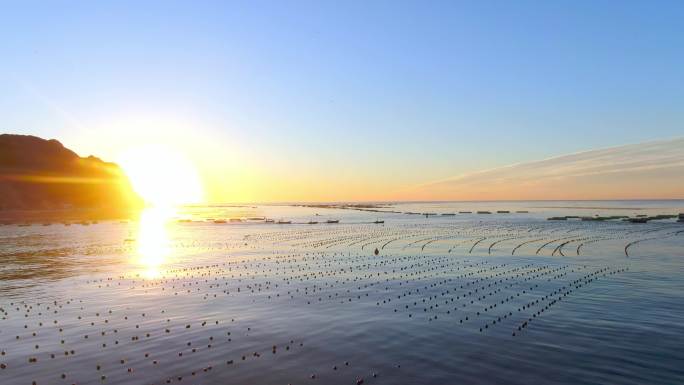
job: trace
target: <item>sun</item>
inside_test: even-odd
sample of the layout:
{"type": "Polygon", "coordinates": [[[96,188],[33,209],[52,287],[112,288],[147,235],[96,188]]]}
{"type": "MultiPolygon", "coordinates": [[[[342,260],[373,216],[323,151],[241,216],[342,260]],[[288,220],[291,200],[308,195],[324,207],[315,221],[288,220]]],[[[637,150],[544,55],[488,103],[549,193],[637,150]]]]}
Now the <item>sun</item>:
{"type": "Polygon", "coordinates": [[[179,151],[166,145],[146,145],[127,150],[119,157],[118,162],[128,177],[136,193],[142,197],[146,204],[155,207],[168,207],[177,205],[202,202],[203,196],[203,189],[198,173],[192,162],[179,151]]]}

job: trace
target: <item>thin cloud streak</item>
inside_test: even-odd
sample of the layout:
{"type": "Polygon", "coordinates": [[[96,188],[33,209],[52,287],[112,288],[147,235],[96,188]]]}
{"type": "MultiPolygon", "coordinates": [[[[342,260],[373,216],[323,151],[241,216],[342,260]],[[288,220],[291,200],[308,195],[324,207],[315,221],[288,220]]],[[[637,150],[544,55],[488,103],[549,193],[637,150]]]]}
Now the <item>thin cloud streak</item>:
{"type": "Polygon", "coordinates": [[[410,189],[405,192],[414,199],[443,199],[447,200],[472,199],[629,199],[652,198],[670,199],[684,197],[684,138],[670,139],[587,151],[536,161],[516,164],[468,174],[424,184],[410,189]]]}

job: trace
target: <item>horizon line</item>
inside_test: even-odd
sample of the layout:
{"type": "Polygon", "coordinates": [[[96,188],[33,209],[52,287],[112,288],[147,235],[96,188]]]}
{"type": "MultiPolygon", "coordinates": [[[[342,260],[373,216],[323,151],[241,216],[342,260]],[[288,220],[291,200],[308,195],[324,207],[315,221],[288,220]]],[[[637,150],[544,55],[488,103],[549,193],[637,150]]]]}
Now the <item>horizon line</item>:
{"type": "Polygon", "coordinates": [[[623,201],[684,201],[684,197],[680,198],[654,198],[604,199],[511,199],[477,200],[356,200],[334,201],[284,201],[262,202],[255,201],[251,202],[218,202],[196,203],[185,204],[179,205],[188,207],[195,206],[224,206],[267,205],[280,205],[303,204],[360,204],[365,203],[370,204],[393,203],[391,204],[404,203],[477,203],[500,202],[589,202],[593,201],[600,202],[623,201]]]}

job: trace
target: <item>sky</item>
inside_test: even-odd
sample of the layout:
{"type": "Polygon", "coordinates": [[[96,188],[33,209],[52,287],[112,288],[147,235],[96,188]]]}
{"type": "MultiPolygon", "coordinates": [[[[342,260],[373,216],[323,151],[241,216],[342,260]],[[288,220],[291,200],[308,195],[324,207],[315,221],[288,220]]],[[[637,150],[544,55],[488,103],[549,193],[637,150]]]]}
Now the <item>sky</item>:
{"type": "MultiPolygon", "coordinates": [[[[426,191],[424,186],[494,169],[588,151],[661,140],[676,140],[684,135],[684,4],[680,1],[292,1],[0,1],[0,132],[55,138],[80,154],[116,161],[135,146],[164,145],[177,151],[196,165],[208,202],[227,202],[455,199],[483,196],[493,199],[523,199],[532,197],[492,186],[465,194],[449,189],[426,191]]],[[[592,193],[569,192],[567,196],[618,198],[625,187],[618,182],[603,184],[592,193]]],[[[684,181],[673,186],[662,177],[663,189],[652,188],[657,197],[684,198],[684,181]]],[[[538,198],[560,198],[551,192],[538,198]]]]}
{"type": "Polygon", "coordinates": [[[510,200],[589,200],[596,199],[609,200],[613,199],[624,200],[642,199],[646,197],[654,199],[668,199],[681,196],[682,178],[684,174],[684,138],[664,140],[585,151],[534,161],[515,164],[475,172],[407,188],[404,194],[412,199],[435,200],[497,200],[502,193],[510,200]]]}

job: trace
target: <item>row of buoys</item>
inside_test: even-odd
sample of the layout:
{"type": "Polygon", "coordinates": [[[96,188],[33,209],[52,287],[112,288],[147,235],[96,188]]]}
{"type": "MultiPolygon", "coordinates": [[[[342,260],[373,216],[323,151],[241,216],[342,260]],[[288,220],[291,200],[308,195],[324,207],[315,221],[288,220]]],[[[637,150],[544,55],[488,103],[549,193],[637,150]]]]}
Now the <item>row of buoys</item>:
{"type": "MultiPolygon", "coordinates": [[[[203,363],[206,370],[219,367],[204,358],[222,351],[232,351],[255,333],[253,322],[268,324],[268,319],[235,322],[229,314],[233,303],[259,307],[259,317],[268,317],[269,307],[308,310],[318,306],[331,308],[339,303],[380,312],[389,312],[391,317],[408,317],[414,322],[426,321],[435,324],[463,325],[465,331],[488,330],[496,326],[518,321],[515,309],[539,311],[558,304],[559,289],[584,284],[609,271],[594,272],[592,268],[561,263],[538,263],[513,259],[505,261],[475,257],[462,258],[439,252],[437,245],[462,241],[472,250],[474,241],[494,251],[505,242],[525,236],[545,242],[572,237],[567,227],[543,225],[531,232],[528,227],[511,224],[484,224],[469,232],[460,225],[447,225],[436,230],[423,226],[388,227],[364,236],[344,224],[329,231],[340,238],[315,230],[288,230],[250,234],[240,239],[258,250],[244,255],[214,256],[207,263],[183,264],[160,271],[156,278],[127,274],[93,278],[75,284],[71,292],[88,293],[88,300],[68,299],[42,303],[21,301],[0,306],[3,321],[2,330],[18,338],[5,347],[11,356],[2,355],[0,369],[13,371],[16,365],[43,365],[51,353],[57,362],[74,355],[87,362],[89,351],[106,352],[119,362],[116,370],[108,363],[99,363],[95,375],[112,377],[119,369],[133,376],[144,375],[138,363],[143,362],[163,368],[178,363],[188,366],[203,363]],[[202,313],[184,313],[184,305],[194,309],[220,309],[222,319],[206,319],[202,313]],[[136,298],[154,298],[147,306],[117,302],[129,294],[136,298]],[[162,356],[155,350],[161,340],[176,343],[162,356]],[[324,249],[329,245],[347,245],[352,242],[356,252],[324,249]],[[417,255],[392,253],[408,243],[417,255]],[[133,350],[144,353],[144,357],[126,354],[133,350]],[[274,244],[283,245],[276,250],[269,249],[274,244]],[[375,245],[362,252],[363,245],[375,245]],[[424,253],[427,244],[431,253],[424,253]]],[[[265,349],[223,359],[227,366],[290,350],[291,344],[277,343],[265,344],[265,349]]],[[[602,233],[613,238],[624,235],[620,230],[602,233]]],[[[178,375],[187,381],[195,372],[178,375]]],[[[71,377],[67,366],[64,375],[71,377]]]]}
{"type": "MultiPolygon", "coordinates": [[[[594,237],[596,242],[625,238],[634,228],[617,223],[597,222],[548,223],[539,220],[533,228],[529,223],[509,222],[511,223],[494,224],[486,222],[455,224],[440,226],[398,225],[377,229],[369,228],[362,225],[350,225],[326,232],[308,231],[277,232],[281,242],[288,244],[288,234],[292,234],[294,240],[298,240],[290,245],[297,247],[321,247],[327,249],[358,245],[362,250],[369,246],[382,250],[395,245],[404,251],[416,245],[422,252],[432,243],[431,252],[439,252],[442,247],[454,252],[454,247],[445,243],[450,239],[457,239],[455,247],[462,243],[459,238],[466,240],[470,238],[475,244],[463,250],[472,254],[479,245],[481,239],[491,239],[498,244],[519,239],[523,242],[512,246],[510,254],[516,254],[521,247],[541,241],[547,242],[536,247],[536,254],[541,254],[548,246],[552,246],[549,252],[552,256],[557,255],[566,256],[562,248],[572,243],[579,243],[594,237]],[[553,237],[552,233],[565,232],[567,236],[553,237]],[[548,238],[540,238],[539,235],[546,235],[548,238]],[[411,239],[421,235],[425,235],[418,239],[411,239]]],[[[494,250],[490,243],[487,254],[491,254],[494,250]]],[[[583,245],[577,247],[582,250],[583,245]]]]}

